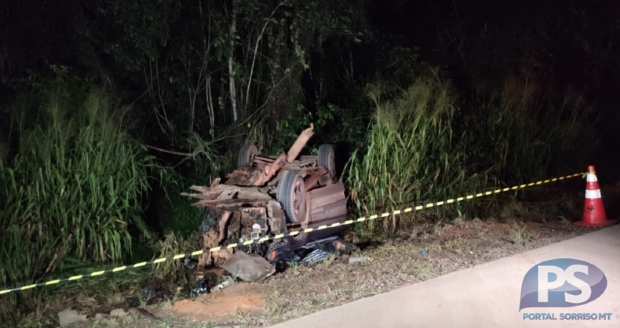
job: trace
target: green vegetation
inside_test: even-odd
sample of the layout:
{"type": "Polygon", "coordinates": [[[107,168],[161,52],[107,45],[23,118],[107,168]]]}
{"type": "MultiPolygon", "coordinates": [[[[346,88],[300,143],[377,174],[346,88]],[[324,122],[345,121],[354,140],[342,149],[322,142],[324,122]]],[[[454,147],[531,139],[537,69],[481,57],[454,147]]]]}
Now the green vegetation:
{"type": "Polygon", "coordinates": [[[11,110],[21,113],[13,123],[16,128],[15,137],[20,145],[12,157],[3,157],[0,163],[0,238],[2,253],[0,260],[0,286],[13,286],[47,279],[51,273],[67,269],[71,262],[116,263],[131,258],[132,240],[151,237],[151,232],[143,220],[141,199],[149,189],[149,175],[154,167],[153,158],[123,130],[123,115],[128,108],[114,108],[114,99],[97,90],[74,94],[64,83],[52,86],[38,98],[31,93],[19,99],[11,110]]]}
{"type": "MultiPolygon", "coordinates": [[[[394,99],[383,100],[383,84],[370,85],[368,93],[376,110],[368,132],[366,149],[363,154],[353,153],[348,172],[348,182],[357,211],[367,215],[390,209],[399,209],[410,204],[449,198],[473,187],[476,181],[468,167],[466,153],[468,145],[461,143],[454,121],[458,111],[455,93],[448,83],[431,72],[416,79],[413,84],[395,95],[394,99]]],[[[396,221],[409,216],[399,216],[382,222],[367,223],[372,231],[375,224],[380,224],[387,228],[385,232],[394,232],[397,226],[396,221]]]]}
{"type": "MultiPolygon", "coordinates": [[[[355,210],[362,215],[370,215],[411,205],[443,200],[490,189],[501,185],[505,186],[565,173],[585,166],[597,143],[593,130],[588,125],[591,120],[588,110],[580,99],[566,99],[557,107],[532,91],[535,87],[518,84],[509,79],[497,93],[471,100],[470,105],[460,103],[450,83],[439,75],[437,69],[430,69],[416,77],[407,89],[394,91],[383,83],[368,86],[368,94],[375,111],[367,136],[366,147],[358,150],[352,155],[347,174],[347,178],[355,210]],[[387,90],[391,90],[387,101],[382,96],[387,90]]],[[[377,225],[383,226],[382,232],[393,233],[401,226],[414,223],[415,214],[405,214],[379,222],[373,221],[357,227],[360,234],[374,233],[377,225]]],[[[456,205],[443,207],[441,211],[456,207],[459,213],[489,215],[498,206],[488,206],[485,212],[473,212],[478,206],[473,202],[464,202],[456,205]]]]}
{"type": "MultiPolygon", "coordinates": [[[[559,106],[511,80],[496,92],[469,99],[457,91],[439,69],[419,65],[394,81],[379,78],[365,86],[360,113],[373,112],[366,132],[363,128],[364,117],[344,113],[352,112],[328,103],[312,115],[300,107],[270,131],[268,118],[259,117],[249,123],[251,132],[244,137],[204,143],[196,133],[188,135],[187,144],[195,150],[175,166],[164,168],[161,161],[150,155],[135,136],[136,124],[128,120],[130,107],[116,107],[118,100],[97,88],[76,87],[74,83],[58,82],[40,85],[36,92],[25,93],[9,107],[14,116],[10,138],[18,141],[13,148],[6,146],[0,165],[2,232],[1,284],[7,287],[62,276],[76,269],[92,271],[94,266],[136,260],[131,247],[138,242],[150,245],[141,249],[140,259],[188,252],[198,245],[196,232],[203,212],[190,206],[190,201],[178,195],[192,184],[207,184],[211,178],[230,169],[236,145],[245,140],[254,141],[267,152],[283,152],[311,121],[322,134],[307,148],[310,152],[322,141],[345,141],[355,145],[343,176],[351,194],[351,215],[365,215],[453,197],[502,185],[535,179],[583,165],[595,147],[573,147],[577,145],[596,145],[594,134],[587,124],[592,121],[583,102],[565,100],[559,106]],[[153,185],[160,192],[150,193],[153,185]]],[[[389,235],[411,227],[425,218],[416,213],[354,226],[354,232],[363,237],[379,233],[389,235]]],[[[183,280],[181,263],[177,261],[156,266],[138,279],[183,280]]],[[[472,217],[480,207],[472,201],[444,207],[431,213],[448,215],[453,212],[472,217]]],[[[501,207],[501,199],[490,199],[496,204],[486,209],[501,207]]],[[[2,315],[17,319],[16,314],[7,312],[2,315]]],[[[36,307],[36,290],[30,306],[36,307]]],[[[18,302],[12,294],[7,299],[18,302]]]]}
{"type": "MultiPolygon", "coordinates": [[[[245,141],[255,143],[263,155],[287,151],[300,132],[313,122],[316,133],[304,151],[314,154],[321,143],[334,143],[350,196],[350,215],[356,217],[581,170],[591,163],[601,143],[599,127],[615,132],[620,118],[616,112],[604,119],[597,114],[615,110],[614,93],[600,85],[602,80],[620,77],[616,36],[604,25],[581,29],[590,13],[581,3],[559,6],[546,2],[518,2],[511,11],[492,9],[496,1],[485,5],[493,19],[479,19],[480,12],[448,1],[421,8],[416,1],[368,2],[319,0],[245,1],[62,1],[60,6],[41,9],[38,3],[16,6],[9,2],[2,8],[19,27],[7,27],[9,37],[0,52],[0,246],[0,289],[94,271],[114,265],[194,250],[203,211],[190,206],[191,200],[179,195],[194,184],[204,185],[233,169],[237,150],[245,141]],[[563,14],[571,23],[555,27],[544,11],[563,14]],[[590,34],[600,36],[597,42],[572,42],[576,34],[585,41],[590,34]],[[571,60],[573,55],[585,61],[577,66],[571,60]]],[[[351,227],[357,237],[390,237],[439,217],[480,218],[500,212],[512,198],[503,195],[478,202],[466,202],[351,227]]],[[[141,284],[146,280],[182,280],[180,262],[161,264],[139,274],[115,274],[92,286],[85,282],[72,283],[75,288],[99,288],[101,296],[109,289],[141,284]]],[[[57,290],[52,287],[0,296],[0,320],[16,323],[29,313],[41,313],[43,299],[57,290]]]]}

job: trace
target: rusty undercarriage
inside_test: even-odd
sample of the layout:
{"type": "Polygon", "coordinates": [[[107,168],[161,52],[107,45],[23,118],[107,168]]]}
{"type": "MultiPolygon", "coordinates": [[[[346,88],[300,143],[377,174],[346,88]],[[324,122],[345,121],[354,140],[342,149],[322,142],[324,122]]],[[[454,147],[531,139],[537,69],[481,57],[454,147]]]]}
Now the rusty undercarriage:
{"type": "Polygon", "coordinates": [[[347,211],[344,185],[335,181],[335,155],[333,147],[327,144],[319,146],[319,156],[299,156],[303,148],[314,133],[312,125],[301,133],[289,151],[276,156],[258,157],[256,146],[244,145],[238,153],[237,169],[228,175],[222,184],[219,178],[213,180],[210,186],[192,186],[193,193],[182,194],[199,200],[191,205],[206,208],[202,226],[202,248],[206,250],[217,246],[239,243],[237,247],[202,254],[199,258],[196,273],[196,281],[204,280],[205,269],[220,267],[245,281],[258,281],[274,273],[277,262],[289,261],[302,250],[308,252],[327,249],[340,255],[348,253],[348,248],[341,238],[342,227],[324,229],[259,243],[260,238],[302,229],[346,221],[347,211]],[[240,245],[249,241],[254,241],[248,245],[240,245]]]}

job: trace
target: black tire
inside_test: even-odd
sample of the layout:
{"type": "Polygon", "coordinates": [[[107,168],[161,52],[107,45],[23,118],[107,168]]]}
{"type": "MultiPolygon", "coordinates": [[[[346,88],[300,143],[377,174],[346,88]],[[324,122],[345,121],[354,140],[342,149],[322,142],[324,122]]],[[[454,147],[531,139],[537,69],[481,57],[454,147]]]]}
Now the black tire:
{"type": "Polygon", "coordinates": [[[290,223],[299,223],[304,221],[307,213],[306,198],[306,191],[304,181],[298,172],[290,171],[285,171],[278,184],[277,195],[277,199],[280,203],[282,207],[287,220],[290,223]]]}
{"type": "Polygon", "coordinates": [[[240,149],[238,153],[237,162],[237,167],[241,167],[246,165],[249,163],[251,163],[258,152],[256,147],[252,144],[244,144],[240,149]]]}
{"type": "Polygon", "coordinates": [[[318,166],[323,167],[328,171],[333,179],[337,178],[336,177],[336,171],[335,156],[334,147],[330,144],[324,144],[319,146],[318,162],[318,166]]]}

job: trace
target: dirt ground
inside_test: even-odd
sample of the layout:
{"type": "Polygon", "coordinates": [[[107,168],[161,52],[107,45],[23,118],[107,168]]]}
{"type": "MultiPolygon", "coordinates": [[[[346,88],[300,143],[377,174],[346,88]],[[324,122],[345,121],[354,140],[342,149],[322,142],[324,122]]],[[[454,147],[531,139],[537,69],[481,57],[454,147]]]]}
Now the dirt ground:
{"type": "MultiPolygon", "coordinates": [[[[294,266],[259,283],[234,283],[229,287],[192,299],[175,299],[144,307],[151,314],[161,319],[174,322],[163,322],[135,309],[129,309],[126,316],[118,317],[102,314],[72,327],[179,327],[183,326],[204,327],[265,327],[325,309],[429,279],[454,271],[459,270],[554,243],[593,231],[593,229],[574,226],[571,221],[581,220],[583,208],[583,192],[571,192],[550,200],[515,203],[513,208],[507,210],[508,215],[482,220],[466,220],[459,218],[452,218],[445,223],[422,226],[390,241],[354,244],[349,263],[335,259],[311,266],[294,266]]],[[[607,208],[612,203],[617,205],[618,185],[603,191],[607,208]]],[[[616,209],[611,209],[607,215],[617,217],[616,209]]]]}

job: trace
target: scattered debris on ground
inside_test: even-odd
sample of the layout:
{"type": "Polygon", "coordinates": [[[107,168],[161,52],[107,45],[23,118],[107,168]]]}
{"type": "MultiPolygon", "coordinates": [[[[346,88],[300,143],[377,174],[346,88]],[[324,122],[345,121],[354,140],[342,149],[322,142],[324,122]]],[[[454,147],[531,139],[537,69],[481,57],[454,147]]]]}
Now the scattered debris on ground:
{"type": "Polygon", "coordinates": [[[114,317],[118,317],[121,318],[126,316],[127,314],[124,309],[115,309],[110,312],[110,316],[114,317]]]}
{"type": "MultiPolygon", "coordinates": [[[[207,328],[225,324],[229,327],[264,327],[405,286],[437,277],[445,274],[552,244],[596,230],[573,225],[572,221],[581,219],[583,193],[578,192],[571,195],[570,200],[564,198],[553,203],[521,203],[509,211],[513,214],[484,220],[471,220],[455,219],[443,221],[439,224],[431,223],[418,227],[401,238],[389,240],[357,241],[353,243],[350,257],[341,259],[329,257],[317,264],[303,265],[301,261],[294,263],[283,272],[275,274],[260,282],[236,282],[226,279],[225,275],[218,275],[220,287],[214,286],[209,293],[190,299],[177,297],[141,307],[157,318],[207,328]]],[[[97,318],[89,315],[87,321],[76,322],[71,327],[126,327],[133,328],[174,326],[149,318],[135,309],[129,309],[125,317],[113,317],[109,311],[97,318]]],[[[619,199],[607,191],[606,205],[613,208],[619,199]]],[[[608,215],[619,215],[608,211],[608,215]]]]}
{"type": "Polygon", "coordinates": [[[263,292],[258,292],[253,289],[251,284],[244,283],[240,283],[231,287],[224,291],[201,295],[192,300],[181,300],[174,303],[171,310],[175,313],[191,319],[201,319],[206,321],[215,322],[230,321],[230,314],[237,314],[246,315],[261,309],[265,306],[266,299],[268,295],[263,292]]]}
{"type": "Polygon", "coordinates": [[[87,320],[87,316],[85,315],[79,315],[77,311],[75,310],[67,309],[58,313],[59,323],[61,327],[66,327],[78,322],[87,320]]]}

